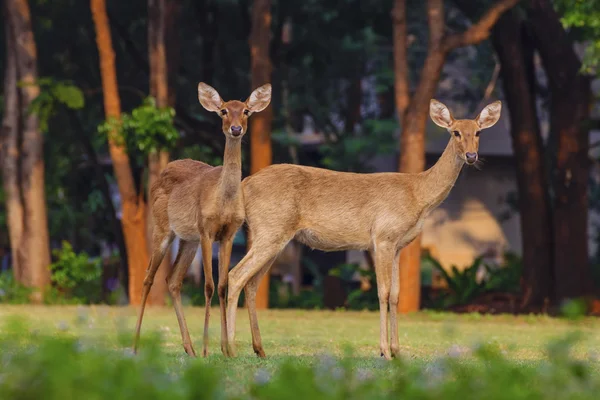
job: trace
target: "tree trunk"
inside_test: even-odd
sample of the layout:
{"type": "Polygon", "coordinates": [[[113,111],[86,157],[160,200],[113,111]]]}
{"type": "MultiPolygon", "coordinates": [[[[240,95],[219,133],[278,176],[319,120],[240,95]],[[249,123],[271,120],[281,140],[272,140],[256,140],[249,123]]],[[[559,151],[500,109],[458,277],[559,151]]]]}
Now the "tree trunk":
{"type": "Polygon", "coordinates": [[[22,204],[22,232],[19,249],[20,274],[24,285],[38,289],[31,298],[35,302],[42,302],[42,291],[50,282],[50,257],[44,177],[43,140],[37,115],[29,112],[29,107],[40,91],[37,82],[37,51],[32,29],[29,6],[26,0],[8,0],[7,7],[12,35],[16,45],[8,47],[14,49],[16,57],[16,81],[24,83],[18,90],[20,97],[20,115],[22,123],[19,141],[21,146],[19,171],[20,196],[22,204]]]}
{"type": "Polygon", "coordinates": [[[543,158],[543,140],[541,136],[536,108],[535,80],[533,60],[533,49],[516,12],[510,10],[498,22],[493,30],[492,42],[501,63],[501,76],[510,117],[513,149],[515,156],[520,218],[522,235],[523,261],[523,284],[524,306],[532,306],[536,308],[543,306],[545,301],[550,300],[553,290],[553,237],[551,204],[549,194],[549,187],[543,158]]]}
{"type": "Polygon", "coordinates": [[[588,227],[589,132],[586,124],[590,116],[592,96],[589,77],[580,73],[581,63],[574,51],[573,45],[567,36],[551,3],[547,0],[530,0],[528,11],[528,21],[548,79],[551,94],[550,111],[550,130],[556,141],[556,163],[552,175],[552,186],[554,193],[553,223],[554,227],[554,256],[555,294],[558,301],[576,297],[590,295],[592,291],[591,269],[589,263],[587,225],[588,227]]]}
{"type": "MultiPolygon", "coordinates": [[[[131,304],[136,305],[140,304],[143,281],[148,262],[146,239],[145,206],[141,196],[138,197],[127,152],[114,138],[117,132],[111,132],[108,139],[111,158],[121,199],[122,215],[122,223],[127,250],[129,271],[129,296],[131,304]]],[[[115,58],[108,19],[104,0],[91,0],[91,9],[96,31],[96,38],[99,55],[106,118],[119,120],[121,111],[115,65],[115,58]]]]}
{"type": "Polygon", "coordinates": [[[4,83],[4,113],[2,125],[2,142],[1,147],[3,187],[5,191],[7,222],[11,252],[13,274],[16,281],[24,282],[24,266],[21,260],[19,248],[22,238],[24,225],[23,210],[20,189],[20,124],[19,95],[17,87],[17,61],[16,48],[17,44],[14,38],[12,27],[7,9],[5,11],[6,59],[4,83]]]}
{"type": "MultiPolygon", "coordinates": [[[[250,39],[251,59],[251,83],[253,89],[270,82],[272,69],[269,52],[271,31],[271,4],[270,0],[254,0],[252,11],[252,26],[250,39]]],[[[253,116],[250,122],[251,171],[252,175],[272,163],[272,153],[270,136],[273,116],[272,105],[269,105],[264,111],[253,116]]],[[[269,274],[267,273],[262,280],[257,291],[256,304],[258,309],[268,308],[269,274]]]]}
{"type": "MultiPolygon", "coordinates": [[[[155,98],[157,107],[161,108],[169,105],[169,84],[167,63],[166,36],[167,0],[148,0],[148,43],[150,78],[150,95],[155,98]]],[[[167,288],[166,280],[171,267],[169,251],[167,253],[156,274],[154,282],[149,295],[148,301],[149,305],[164,305],[166,300],[167,288]]],[[[158,180],[160,174],[169,162],[169,152],[164,150],[150,153],[148,160],[149,173],[147,186],[148,190],[147,197],[150,205],[154,204],[150,194],[150,189],[154,182],[158,180]]],[[[148,254],[149,258],[152,253],[151,245],[152,241],[153,221],[151,206],[147,208],[147,234],[148,254]]],[[[175,16],[170,13],[170,17],[175,16]]]]}
{"type": "MultiPolygon", "coordinates": [[[[425,132],[430,100],[435,94],[447,54],[454,49],[463,46],[476,44],[486,39],[495,23],[504,12],[514,6],[520,0],[501,0],[493,4],[479,20],[464,32],[446,35],[445,28],[443,0],[427,0],[427,15],[429,30],[428,52],[413,97],[410,98],[407,53],[406,0],[395,0],[392,14],[394,33],[394,61],[397,74],[395,78],[395,93],[397,112],[401,127],[399,172],[414,173],[423,172],[425,165],[425,132]]],[[[400,291],[398,310],[403,313],[419,310],[420,300],[420,249],[421,237],[420,235],[400,252],[400,291]]]]}

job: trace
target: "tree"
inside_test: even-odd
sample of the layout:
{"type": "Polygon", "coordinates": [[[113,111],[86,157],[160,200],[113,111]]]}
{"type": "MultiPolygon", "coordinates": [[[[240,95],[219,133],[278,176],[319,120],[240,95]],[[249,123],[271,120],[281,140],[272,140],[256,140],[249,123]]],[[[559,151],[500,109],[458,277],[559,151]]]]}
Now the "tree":
{"type": "MultiPolygon", "coordinates": [[[[253,89],[270,82],[272,66],[269,53],[271,30],[271,0],[254,0],[252,11],[252,24],[250,40],[251,64],[251,84],[253,89]]],[[[271,135],[273,116],[272,104],[262,112],[256,115],[250,120],[251,174],[255,173],[271,164],[272,160],[271,135]]],[[[259,286],[256,299],[256,306],[259,310],[268,307],[269,275],[265,274],[259,286]]]]}
{"type": "Polygon", "coordinates": [[[41,290],[50,283],[50,256],[44,178],[43,140],[37,115],[31,112],[31,105],[40,93],[37,70],[37,50],[32,29],[30,9],[27,0],[9,0],[5,3],[7,63],[5,74],[5,110],[3,124],[3,183],[6,190],[9,233],[15,278],[27,286],[38,289],[32,299],[38,302],[42,301],[41,290]]]}
{"type": "MultiPolygon", "coordinates": [[[[447,55],[456,48],[479,43],[488,37],[491,29],[502,14],[516,4],[520,0],[499,0],[483,15],[481,19],[464,32],[451,34],[445,33],[444,6],[442,0],[427,0],[427,15],[429,30],[429,39],[427,53],[414,93],[410,93],[408,62],[406,57],[408,44],[407,37],[406,0],[395,0],[392,15],[394,31],[395,95],[397,111],[401,126],[399,172],[416,173],[423,171],[425,167],[425,132],[430,100],[435,94],[447,55]]],[[[401,252],[399,260],[401,265],[400,274],[400,296],[398,304],[400,313],[418,310],[420,299],[420,235],[401,252]]]]}
{"type": "MultiPolygon", "coordinates": [[[[109,150],[121,199],[122,215],[122,223],[127,251],[127,257],[129,269],[129,298],[131,304],[136,305],[140,303],[144,276],[148,263],[146,235],[145,205],[142,194],[138,195],[127,152],[115,131],[108,135],[109,150]]],[[[104,100],[104,107],[106,118],[119,121],[121,112],[121,108],[116,75],[115,59],[106,7],[104,0],[91,0],[91,9],[96,31],[96,40],[99,53],[100,67],[104,100]]]]}
{"type": "Polygon", "coordinates": [[[589,136],[588,120],[590,116],[592,96],[590,76],[581,73],[582,64],[575,52],[571,41],[568,37],[551,2],[547,0],[531,0],[528,4],[527,13],[528,21],[535,47],[539,52],[548,80],[550,92],[550,135],[556,148],[550,148],[554,164],[552,168],[552,187],[554,198],[552,219],[553,227],[555,291],[556,300],[561,301],[565,299],[590,295],[592,291],[592,282],[589,261],[587,228],[588,224],[589,136]]]}
{"type": "MultiPolygon", "coordinates": [[[[180,0],[148,0],[148,45],[150,77],[150,95],[155,98],[157,108],[163,108],[169,106],[174,106],[175,97],[169,81],[169,74],[168,57],[170,53],[167,46],[167,33],[174,35],[174,24],[176,20],[180,0]]],[[[157,272],[154,284],[149,295],[148,301],[150,305],[164,305],[167,291],[166,279],[170,268],[170,256],[168,252],[157,272]]],[[[147,193],[149,205],[154,200],[150,198],[150,188],[157,179],[169,161],[169,152],[165,149],[157,149],[148,155],[148,178],[147,193]]],[[[147,244],[151,244],[153,222],[151,208],[147,209],[147,244]]],[[[152,249],[148,247],[148,256],[152,254],[152,249]]],[[[171,43],[176,42],[172,38],[171,43]]]]}

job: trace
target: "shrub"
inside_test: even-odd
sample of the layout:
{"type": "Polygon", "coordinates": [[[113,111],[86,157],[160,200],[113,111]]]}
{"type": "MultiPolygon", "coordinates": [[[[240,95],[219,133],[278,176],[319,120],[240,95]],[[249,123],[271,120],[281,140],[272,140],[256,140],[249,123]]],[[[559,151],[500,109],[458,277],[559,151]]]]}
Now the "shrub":
{"type": "Polygon", "coordinates": [[[12,271],[4,271],[0,273],[0,303],[17,304],[26,304],[30,302],[31,289],[26,287],[19,282],[15,280],[12,271]]]}

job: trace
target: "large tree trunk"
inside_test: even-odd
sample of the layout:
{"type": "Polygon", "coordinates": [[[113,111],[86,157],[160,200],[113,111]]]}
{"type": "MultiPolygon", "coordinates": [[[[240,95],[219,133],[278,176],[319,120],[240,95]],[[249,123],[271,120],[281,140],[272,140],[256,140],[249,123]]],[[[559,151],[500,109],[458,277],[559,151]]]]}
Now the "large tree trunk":
{"type": "Polygon", "coordinates": [[[19,175],[20,194],[22,205],[22,232],[19,248],[20,276],[24,285],[39,289],[34,294],[32,300],[38,302],[42,300],[42,291],[50,282],[50,255],[45,194],[43,148],[43,138],[39,128],[38,116],[29,112],[30,105],[39,94],[39,87],[37,83],[37,51],[32,30],[29,6],[26,0],[8,0],[7,7],[12,33],[11,38],[15,40],[15,45],[9,46],[16,53],[16,79],[24,84],[18,89],[20,100],[21,136],[18,140],[21,146],[20,157],[19,175]]]}
{"type": "Polygon", "coordinates": [[[540,307],[551,298],[553,290],[553,244],[550,195],[543,154],[543,140],[541,136],[536,108],[535,80],[533,60],[533,50],[530,40],[525,33],[523,24],[515,11],[509,11],[498,22],[493,30],[492,42],[501,63],[501,75],[510,117],[513,149],[515,156],[520,218],[522,230],[523,265],[523,284],[524,306],[540,307]]]}
{"type": "Polygon", "coordinates": [[[550,1],[546,0],[530,0],[528,11],[528,22],[547,75],[551,94],[550,111],[550,130],[556,141],[556,163],[552,172],[552,185],[554,193],[554,210],[553,214],[554,236],[554,267],[556,300],[561,301],[565,299],[588,295],[592,293],[592,282],[589,261],[587,227],[588,223],[589,133],[586,123],[590,116],[592,96],[589,77],[580,73],[581,63],[574,51],[573,45],[567,36],[550,1]]]}
{"type": "MultiPolygon", "coordinates": [[[[148,0],[148,45],[150,77],[150,95],[155,98],[157,107],[161,108],[169,105],[169,84],[167,62],[166,37],[167,0],[148,0]]],[[[150,205],[147,209],[147,231],[148,257],[153,253],[151,248],[153,225],[152,207],[153,201],[150,195],[150,189],[154,182],[158,180],[160,174],[169,161],[169,153],[165,150],[159,150],[150,154],[148,160],[148,189],[147,198],[150,205]]],[[[165,305],[167,286],[166,280],[170,267],[170,255],[167,253],[156,274],[154,283],[149,294],[148,303],[152,305],[165,305]]],[[[171,12],[168,17],[174,17],[171,12]]]]}
{"type": "MultiPolygon", "coordinates": [[[[499,0],[474,24],[464,32],[445,36],[445,26],[443,0],[427,0],[427,15],[429,30],[428,52],[414,94],[410,97],[408,66],[406,60],[407,56],[406,0],[396,0],[392,12],[394,32],[394,60],[397,73],[395,80],[395,93],[397,112],[401,127],[399,172],[416,173],[423,171],[425,166],[425,132],[430,100],[435,94],[447,54],[457,47],[476,44],[486,39],[495,23],[502,14],[516,4],[519,0],[499,0]]],[[[401,251],[399,259],[400,267],[400,293],[397,310],[404,313],[418,310],[420,302],[420,246],[421,240],[420,235],[401,251]]]]}
{"type": "Polygon", "coordinates": [[[6,58],[4,84],[4,113],[2,125],[2,143],[1,147],[3,188],[5,192],[6,201],[5,201],[12,261],[12,268],[15,279],[20,282],[24,281],[24,266],[21,260],[19,249],[23,233],[23,207],[20,190],[20,122],[19,97],[17,85],[17,63],[16,44],[7,9],[5,11],[6,58]]]}
{"type": "MultiPolygon", "coordinates": [[[[131,304],[136,305],[140,303],[144,277],[148,262],[146,239],[145,204],[142,199],[137,193],[126,149],[113,139],[117,132],[111,132],[108,139],[110,153],[121,199],[122,215],[122,222],[127,251],[129,271],[129,296],[131,304]]],[[[91,9],[96,31],[96,38],[99,54],[106,119],[119,119],[121,111],[115,67],[115,58],[108,19],[104,0],[91,0],[91,9]]]]}
{"type": "MultiPolygon", "coordinates": [[[[272,68],[269,54],[271,29],[271,0],[254,0],[252,11],[252,27],[250,39],[251,59],[251,83],[253,89],[270,82],[272,68]]],[[[272,153],[270,136],[273,116],[272,105],[269,105],[264,111],[253,116],[250,122],[251,174],[255,173],[272,163],[272,153]]],[[[262,280],[257,291],[256,308],[261,309],[268,308],[269,274],[267,273],[262,280]]]]}

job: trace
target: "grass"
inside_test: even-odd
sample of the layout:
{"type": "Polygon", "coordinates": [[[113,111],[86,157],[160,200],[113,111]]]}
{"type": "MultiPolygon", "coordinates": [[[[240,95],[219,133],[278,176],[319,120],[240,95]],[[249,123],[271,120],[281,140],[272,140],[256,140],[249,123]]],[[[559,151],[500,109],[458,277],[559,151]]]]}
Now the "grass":
{"type": "MultiPolygon", "coordinates": [[[[323,361],[324,355],[343,356],[347,347],[353,348],[352,361],[354,366],[384,376],[392,370],[392,364],[379,358],[379,314],[374,312],[272,310],[259,312],[259,320],[267,359],[259,359],[253,354],[247,315],[244,309],[238,309],[236,342],[239,357],[227,360],[221,355],[219,309],[215,307],[212,311],[210,334],[210,356],[198,362],[216,367],[224,380],[226,391],[233,395],[246,393],[248,386],[263,374],[274,374],[286,359],[293,358],[295,364],[302,366],[314,366],[323,361]]],[[[600,320],[588,318],[572,321],[541,316],[500,316],[460,315],[424,312],[400,317],[399,328],[402,355],[406,363],[425,369],[429,368],[446,355],[467,366],[478,362],[471,356],[471,350],[478,344],[493,344],[508,360],[517,365],[534,368],[547,360],[547,344],[577,330],[582,338],[572,347],[571,354],[575,360],[587,361],[594,360],[600,345],[600,320]]],[[[30,330],[53,336],[75,335],[105,351],[120,351],[130,345],[137,309],[129,307],[66,307],[2,306],[0,310],[0,323],[15,315],[29,320],[30,330]]],[[[192,362],[183,351],[178,325],[172,308],[149,308],[142,327],[142,338],[149,339],[154,331],[160,333],[167,368],[174,374],[181,372],[192,362]]],[[[185,312],[196,352],[201,354],[203,314],[203,308],[186,308],[185,312]]],[[[592,361],[592,371],[600,377],[598,363],[592,361]]],[[[148,343],[143,341],[139,352],[150,351],[148,343]]]]}

